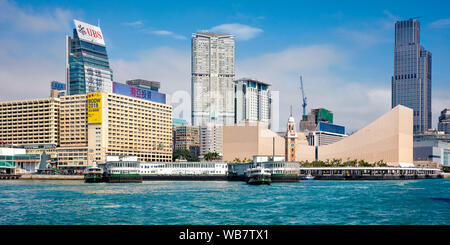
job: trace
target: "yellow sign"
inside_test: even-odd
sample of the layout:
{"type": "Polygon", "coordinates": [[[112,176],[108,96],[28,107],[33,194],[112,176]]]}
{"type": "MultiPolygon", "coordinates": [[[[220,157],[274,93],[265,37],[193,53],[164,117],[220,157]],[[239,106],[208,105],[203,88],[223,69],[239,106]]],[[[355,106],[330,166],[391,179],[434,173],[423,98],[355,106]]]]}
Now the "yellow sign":
{"type": "Polygon", "coordinates": [[[102,123],[102,93],[89,93],[88,96],[87,103],[88,119],[88,123],[102,123]]]}

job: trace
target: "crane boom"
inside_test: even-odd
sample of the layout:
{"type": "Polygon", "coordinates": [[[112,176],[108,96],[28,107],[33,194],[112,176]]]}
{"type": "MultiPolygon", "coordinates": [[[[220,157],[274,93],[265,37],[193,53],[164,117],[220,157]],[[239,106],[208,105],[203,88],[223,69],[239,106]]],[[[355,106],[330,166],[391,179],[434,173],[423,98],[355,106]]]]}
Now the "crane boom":
{"type": "Polygon", "coordinates": [[[306,116],[306,111],[307,101],[307,97],[306,99],[303,86],[302,77],[301,75],[300,77],[300,84],[302,95],[302,102],[303,112],[303,116],[306,116]]]}

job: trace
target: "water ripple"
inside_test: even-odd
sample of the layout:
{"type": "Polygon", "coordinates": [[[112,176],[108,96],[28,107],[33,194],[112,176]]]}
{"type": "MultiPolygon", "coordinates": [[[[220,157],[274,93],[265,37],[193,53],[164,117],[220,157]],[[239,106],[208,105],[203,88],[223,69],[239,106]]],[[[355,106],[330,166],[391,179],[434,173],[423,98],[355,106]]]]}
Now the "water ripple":
{"type": "Polygon", "coordinates": [[[137,224],[158,225],[193,224],[231,225],[334,224],[433,224],[450,225],[450,179],[435,180],[385,181],[313,181],[294,183],[274,183],[270,186],[249,186],[242,182],[211,181],[207,182],[183,181],[146,181],[141,184],[132,183],[126,184],[86,184],[81,181],[22,180],[0,181],[0,206],[3,210],[0,221],[1,225],[22,224],[30,225],[91,224],[137,224]]]}

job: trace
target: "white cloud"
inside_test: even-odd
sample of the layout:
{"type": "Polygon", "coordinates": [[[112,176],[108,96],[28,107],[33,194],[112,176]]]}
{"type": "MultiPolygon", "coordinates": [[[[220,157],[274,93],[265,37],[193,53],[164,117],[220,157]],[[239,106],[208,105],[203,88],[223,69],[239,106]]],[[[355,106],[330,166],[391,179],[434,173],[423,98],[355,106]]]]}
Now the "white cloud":
{"type": "Polygon", "coordinates": [[[446,18],[448,19],[440,19],[435,21],[430,24],[431,27],[434,28],[450,28],[450,18],[446,18]]]}
{"type": "Polygon", "coordinates": [[[187,39],[186,37],[178,34],[176,34],[170,31],[164,30],[157,30],[153,31],[150,31],[150,33],[157,35],[163,36],[167,36],[177,39],[183,40],[187,39]]]}
{"type": "Polygon", "coordinates": [[[393,14],[389,11],[388,10],[384,10],[383,13],[388,17],[389,17],[390,20],[394,22],[395,21],[397,21],[401,18],[393,14]]]}
{"type": "Polygon", "coordinates": [[[143,25],[143,21],[142,20],[138,20],[138,21],[131,22],[127,22],[121,23],[121,25],[126,26],[135,27],[135,28],[139,27],[143,25]]]}
{"type": "Polygon", "coordinates": [[[450,90],[450,85],[446,88],[437,90],[433,90],[432,93],[432,123],[431,127],[437,129],[438,119],[442,110],[446,108],[450,108],[450,98],[449,94],[450,90]]]}
{"type": "Polygon", "coordinates": [[[394,30],[394,23],[400,18],[385,10],[383,12],[386,16],[372,21],[366,22],[358,22],[344,26],[340,26],[335,29],[337,34],[339,34],[344,38],[352,42],[360,47],[370,47],[382,43],[388,43],[393,41],[392,34],[394,30]]]}
{"type": "Polygon", "coordinates": [[[50,82],[54,80],[64,81],[64,59],[63,55],[60,59],[48,56],[33,55],[22,57],[8,55],[2,57],[0,60],[0,101],[24,99],[49,97],[50,82]]]}
{"type": "Polygon", "coordinates": [[[124,59],[111,60],[111,68],[113,69],[115,81],[124,82],[130,79],[140,78],[150,80],[161,81],[161,91],[169,94],[179,90],[183,90],[190,91],[190,82],[191,78],[190,71],[190,53],[181,51],[166,47],[140,52],[134,60],[122,60],[124,59]]]}
{"type": "Polygon", "coordinates": [[[20,30],[24,32],[31,32],[35,33],[52,32],[70,29],[70,21],[72,18],[72,14],[70,11],[57,8],[41,13],[35,13],[32,9],[28,8],[29,9],[20,8],[13,2],[6,0],[0,0],[0,23],[6,23],[15,27],[16,30],[20,30]]]}
{"type": "Polygon", "coordinates": [[[259,34],[263,32],[263,30],[259,28],[253,27],[246,25],[237,23],[234,23],[230,24],[224,24],[213,27],[208,31],[215,32],[221,32],[229,34],[235,35],[237,39],[244,40],[249,40],[255,37],[259,34]]]}

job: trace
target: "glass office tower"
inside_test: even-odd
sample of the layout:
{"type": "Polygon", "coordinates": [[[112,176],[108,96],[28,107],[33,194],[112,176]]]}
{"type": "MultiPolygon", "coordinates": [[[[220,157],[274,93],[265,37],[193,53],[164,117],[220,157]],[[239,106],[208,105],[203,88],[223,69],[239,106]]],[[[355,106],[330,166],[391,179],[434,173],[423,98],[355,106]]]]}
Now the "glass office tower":
{"type": "Polygon", "coordinates": [[[412,108],[414,117],[414,133],[424,132],[431,127],[431,66],[432,56],[430,52],[424,49],[420,42],[420,22],[416,19],[410,19],[405,21],[399,21],[395,23],[395,36],[394,59],[394,73],[392,79],[392,109],[399,104],[412,108]]]}
{"type": "Polygon", "coordinates": [[[90,25],[80,21],[74,20],[75,28],[73,31],[73,37],[67,36],[66,39],[66,74],[67,94],[69,95],[82,94],[94,92],[112,92],[112,85],[113,75],[110,67],[103,36],[99,27],[90,25]]]}

